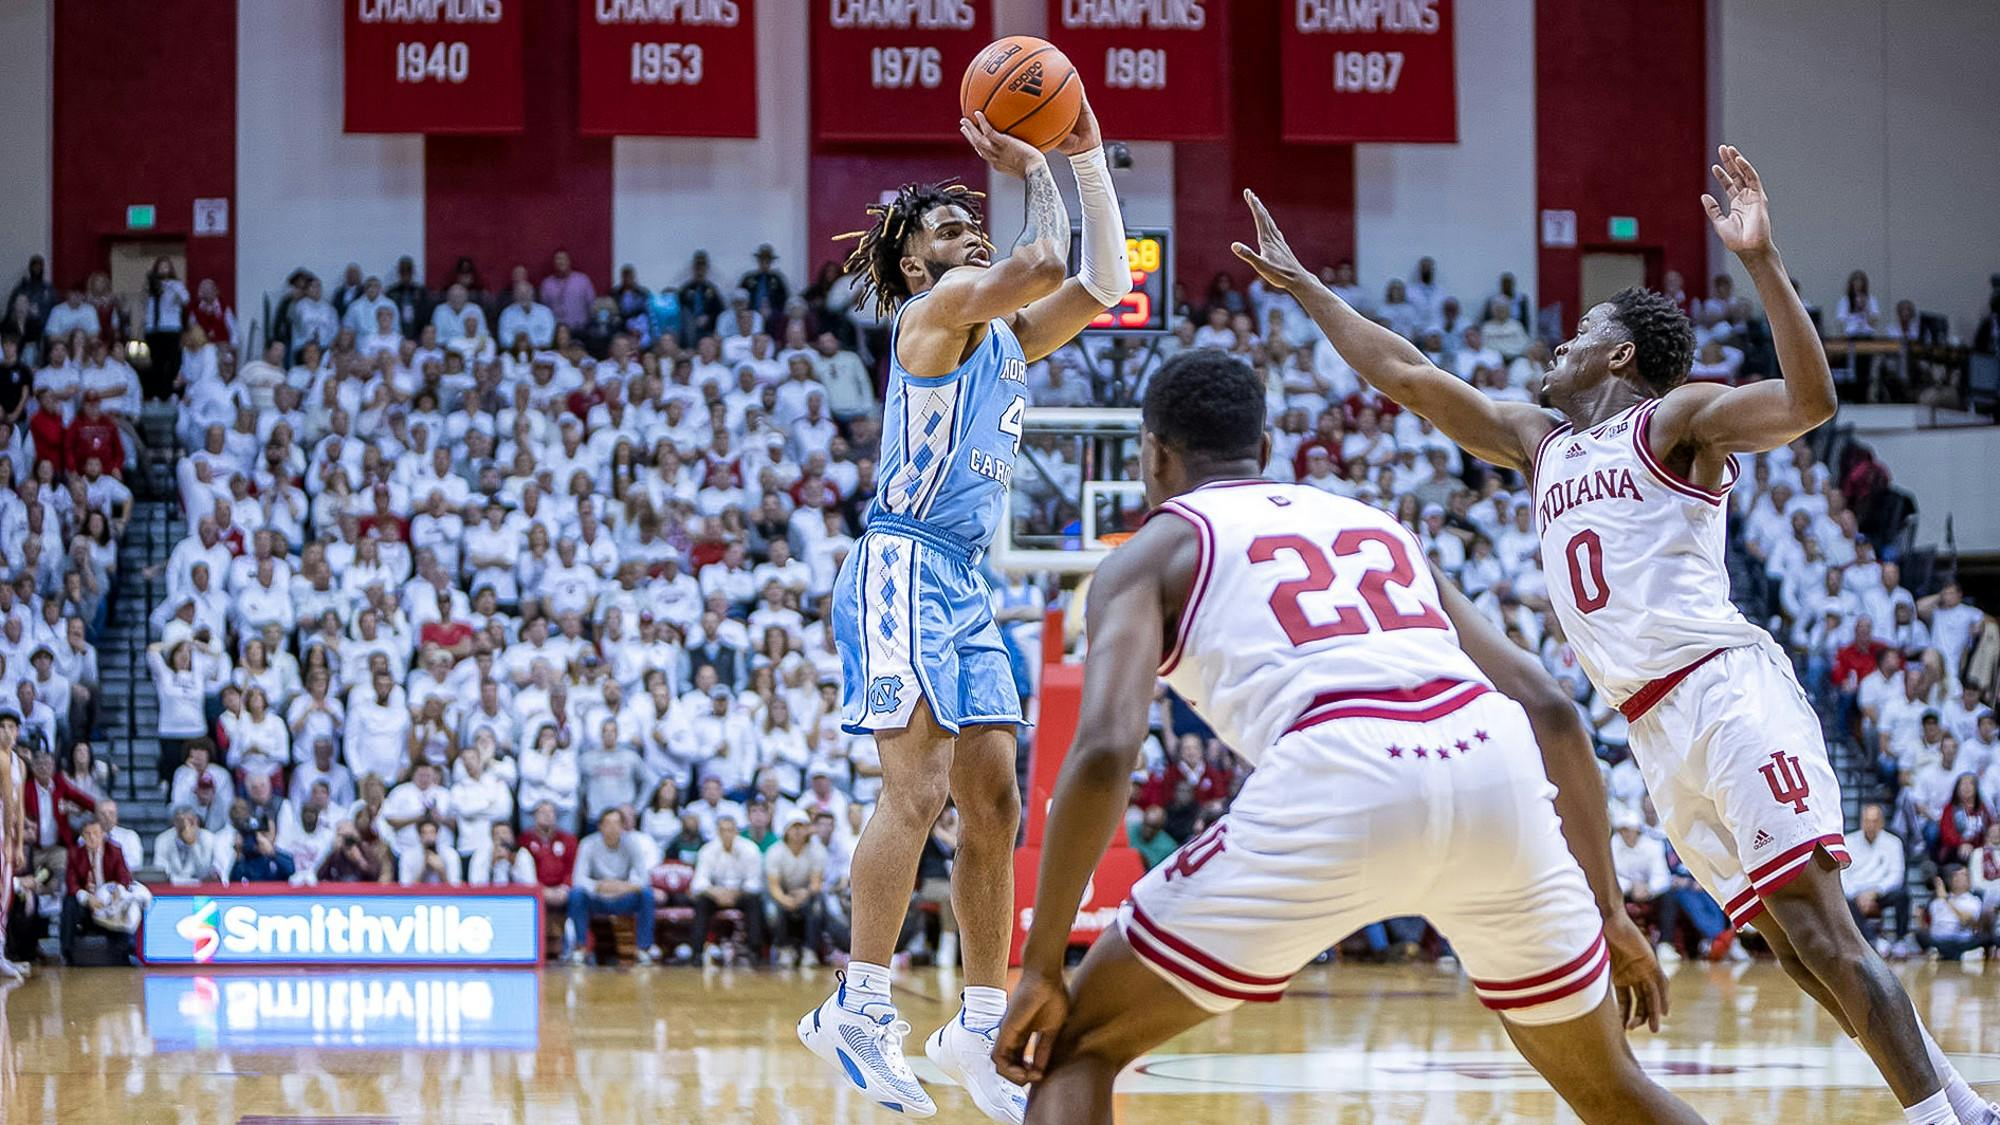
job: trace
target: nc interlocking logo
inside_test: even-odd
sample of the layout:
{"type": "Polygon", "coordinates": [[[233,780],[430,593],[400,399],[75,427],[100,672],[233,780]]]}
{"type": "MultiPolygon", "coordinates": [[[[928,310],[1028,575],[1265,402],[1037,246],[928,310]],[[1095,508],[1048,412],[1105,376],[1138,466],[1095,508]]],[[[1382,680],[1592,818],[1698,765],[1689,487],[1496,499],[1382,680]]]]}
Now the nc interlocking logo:
{"type": "Polygon", "coordinates": [[[207,898],[197,898],[192,912],[176,924],[176,933],[191,943],[195,962],[204,963],[213,960],[220,945],[220,938],[218,922],[219,906],[214,900],[207,898]]]}
{"type": "Polygon", "coordinates": [[[898,709],[900,693],[904,685],[900,676],[877,677],[871,684],[868,695],[868,707],[871,714],[884,714],[893,713],[898,709]]]}

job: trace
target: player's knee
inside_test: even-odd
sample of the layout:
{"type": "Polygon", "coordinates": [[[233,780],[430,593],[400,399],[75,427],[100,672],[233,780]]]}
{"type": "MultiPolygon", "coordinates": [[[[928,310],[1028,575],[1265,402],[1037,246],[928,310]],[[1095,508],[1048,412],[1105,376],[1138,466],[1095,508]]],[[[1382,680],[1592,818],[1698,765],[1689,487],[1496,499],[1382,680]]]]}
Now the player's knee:
{"type": "Polygon", "coordinates": [[[1782,969],[1795,981],[1802,981],[1814,977],[1812,971],[1790,945],[1775,941],[1769,942],[1772,953],[1782,969]]]}
{"type": "MultiPolygon", "coordinates": [[[[1865,949],[1865,942],[1847,940],[1853,928],[1851,918],[1843,909],[1837,919],[1821,917],[1824,912],[1807,907],[1789,913],[1786,919],[1786,935],[1791,947],[1792,958],[1799,968],[1823,980],[1833,971],[1852,965],[1865,949]]],[[[1786,964],[1787,972],[1793,972],[1792,965],[1786,964]]]]}
{"type": "Polygon", "coordinates": [[[916,825],[919,830],[926,831],[942,812],[949,794],[949,783],[946,777],[941,774],[900,777],[892,784],[886,782],[880,793],[875,815],[888,815],[896,822],[916,825]]]}
{"type": "Polygon", "coordinates": [[[1134,1046],[1131,1036],[1111,1027],[1098,1026],[1061,1034],[1052,1052],[1053,1066],[1089,1068],[1116,1076],[1143,1053],[1134,1046]]]}
{"type": "Polygon", "coordinates": [[[1834,975],[1860,969],[1865,959],[1873,956],[1873,950],[1857,934],[1851,933],[1851,919],[1842,919],[1847,925],[1810,939],[1799,950],[1800,959],[1823,981],[1834,975]]]}
{"type": "Polygon", "coordinates": [[[1017,787],[1009,777],[1007,783],[987,792],[957,795],[956,800],[958,810],[966,835],[976,837],[1004,836],[1010,843],[1019,825],[1021,814],[1021,801],[1017,787]]]}

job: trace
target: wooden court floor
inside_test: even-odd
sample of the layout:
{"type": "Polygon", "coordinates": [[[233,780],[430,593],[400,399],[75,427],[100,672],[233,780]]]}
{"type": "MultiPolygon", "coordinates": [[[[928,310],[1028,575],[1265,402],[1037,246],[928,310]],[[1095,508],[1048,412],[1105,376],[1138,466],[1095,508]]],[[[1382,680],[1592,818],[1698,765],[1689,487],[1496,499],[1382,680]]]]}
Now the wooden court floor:
{"type": "MultiPolygon", "coordinates": [[[[207,972],[49,968],[5,992],[0,1052],[0,1120],[11,1123],[463,1123],[475,1125],[625,1122],[864,1125],[894,1118],[865,1104],[795,1042],[794,1021],[832,985],[831,972],[554,968],[540,972],[207,972]]],[[[1304,972],[1283,1004],[1236,1012],[1172,1043],[1122,1078],[1119,1119],[1122,1125],[1574,1121],[1509,1048],[1499,1027],[1449,968],[1343,966],[1304,972]]],[[[1665,1033],[1636,1040],[1646,1065],[1714,1122],[1890,1123],[1902,1118],[1863,1055],[1768,962],[1737,967],[1686,965],[1674,977],[1674,1013],[1665,1033]]],[[[1912,964],[1900,970],[1922,1013],[1969,1080],[1992,1095],[2000,1094],[2000,968],[1912,964]]],[[[933,1080],[919,1039],[949,1014],[955,981],[919,970],[901,991],[920,1076],[933,1080]]],[[[983,1122],[959,1091],[931,1080],[942,1122],[983,1122]]]]}

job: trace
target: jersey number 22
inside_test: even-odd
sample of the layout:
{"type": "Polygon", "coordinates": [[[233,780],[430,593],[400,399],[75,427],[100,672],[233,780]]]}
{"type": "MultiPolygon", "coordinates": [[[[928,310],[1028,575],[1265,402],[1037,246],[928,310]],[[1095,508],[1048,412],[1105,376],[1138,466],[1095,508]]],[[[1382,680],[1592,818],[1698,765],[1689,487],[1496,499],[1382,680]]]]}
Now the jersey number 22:
{"type": "MultiPolygon", "coordinates": [[[[1271,562],[1281,552],[1293,553],[1306,567],[1306,576],[1279,583],[1269,599],[1270,607],[1294,647],[1330,638],[1360,634],[1370,630],[1368,619],[1357,605],[1340,605],[1331,621],[1310,621],[1300,603],[1301,595],[1328,591],[1335,581],[1335,567],[1316,543],[1297,533],[1260,536],[1252,542],[1247,553],[1251,564],[1271,562]]],[[[1348,529],[1337,535],[1332,544],[1332,557],[1343,558],[1359,554],[1366,543],[1380,543],[1389,554],[1390,567],[1365,571],[1356,587],[1377,629],[1388,631],[1415,628],[1447,629],[1449,624],[1437,608],[1420,602],[1416,612],[1406,612],[1396,606],[1386,590],[1390,584],[1408,590],[1415,581],[1415,570],[1404,543],[1386,531],[1375,529],[1348,529]]]]}

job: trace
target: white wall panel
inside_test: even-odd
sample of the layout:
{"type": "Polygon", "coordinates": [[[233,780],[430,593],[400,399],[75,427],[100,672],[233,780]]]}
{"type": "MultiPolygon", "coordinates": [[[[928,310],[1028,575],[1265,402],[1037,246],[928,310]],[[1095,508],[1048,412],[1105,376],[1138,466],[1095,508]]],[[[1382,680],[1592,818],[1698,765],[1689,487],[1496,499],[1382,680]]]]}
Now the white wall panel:
{"type": "Polygon", "coordinates": [[[1537,293],[1537,236],[1535,149],[1534,0],[1483,0],[1455,5],[1459,143],[1451,145],[1357,145],[1355,154],[1356,264],[1362,284],[1378,299],[1389,278],[1411,279],[1418,258],[1428,254],[1438,261],[1438,282],[1468,306],[1495,290],[1498,273],[1511,270],[1528,293],[1537,293]]]}
{"type": "Polygon", "coordinates": [[[424,201],[424,141],[417,135],[350,135],[343,133],[342,5],[315,0],[242,0],[238,7],[237,188],[231,215],[237,231],[238,315],[245,324],[261,314],[262,295],[280,287],[291,270],[304,265],[334,284],[349,261],[388,281],[398,257],[409,253],[423,269],[424,201]]]}
{"type": "Polygon", "coordinates": [[[771,242],[780,256],[779,267],[799,290],[809,284],[812,256],[806,255],[808,217],[805,202],[808,169],[807,28],[783,3],[758,4],[759,138],[731,139],[622,137],[614,143],[613,262],[636,265],[641,282],[653,287],[683,279],[693,250],[708,249],[718,278],[732,280],[753,266],[751,255],[758,243],[771,242]]]}
{"type": "MultiPolygon", "coordinates": [[[[52,79],[51,0],[13,0],[0,6],[0,85],[10,111],[0,117],[0,179],[0,285],[0,297],[17,281],[31,255],[49,253],[52,240],[52,147],[51,97],[52,79]]],[[[60,284],[73,279],[74,270],[52,261],[50,278],[60,284]]]]}

